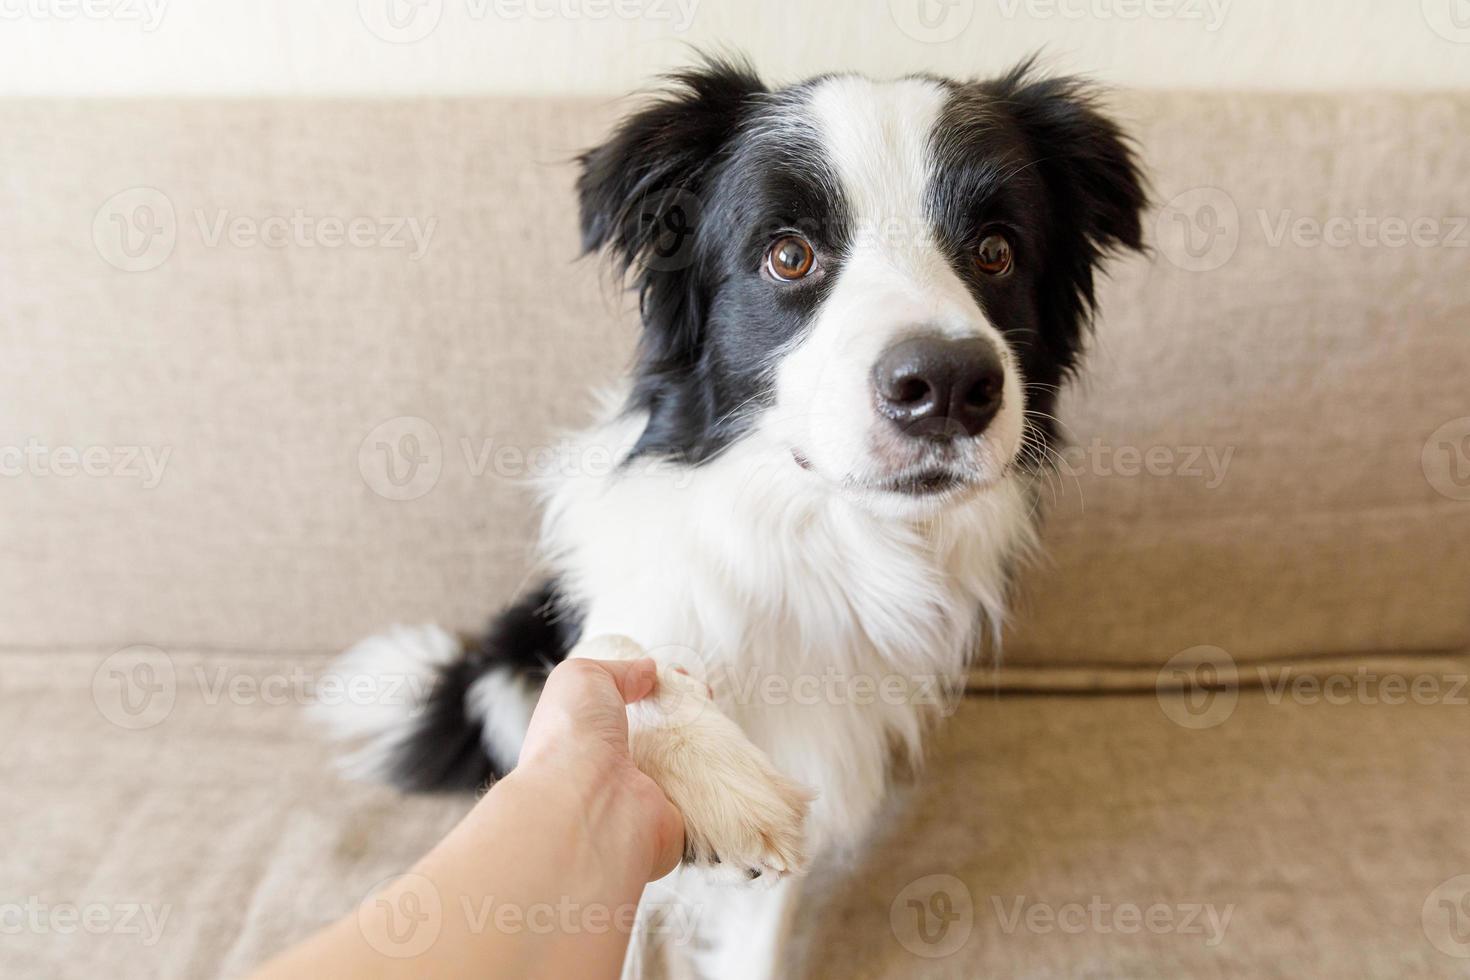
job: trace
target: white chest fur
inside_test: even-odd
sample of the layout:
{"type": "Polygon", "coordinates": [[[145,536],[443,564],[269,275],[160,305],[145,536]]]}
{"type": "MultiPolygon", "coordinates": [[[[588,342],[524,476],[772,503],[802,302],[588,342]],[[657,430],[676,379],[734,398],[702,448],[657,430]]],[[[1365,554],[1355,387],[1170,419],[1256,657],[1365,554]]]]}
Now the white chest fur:
{"type": "MultiPolygon", "coordinates": [[[[690,468],[639,461],[616,471],[568,476],[550,488],[544,544],[567,596],[585,611],[585,635],[620,634],[632,637],[660,659],[680,662],[714,686],[717,703],[786,774],[818,792],[808,832],[815,850],[857,842],[883,797],[894,752],[917,762],[923,729],[961,682],[980,627],[1001,622],[1006,565],[1032,542],[1031,503],[1022,479],[1012,476],[918,526],[878,515],[800,468],[785,451],[756,432],[704,466],[690,468]]],[[[586,433],[581,444],[622,459],[643,423],[632,417],[586,433]]]]}

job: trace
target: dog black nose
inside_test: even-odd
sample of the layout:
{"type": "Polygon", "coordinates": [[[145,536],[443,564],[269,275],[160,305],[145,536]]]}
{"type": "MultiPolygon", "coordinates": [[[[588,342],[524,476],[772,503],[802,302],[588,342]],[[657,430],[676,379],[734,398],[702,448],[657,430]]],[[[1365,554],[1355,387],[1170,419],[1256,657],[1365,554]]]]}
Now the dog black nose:
{"type": "Polygon", "coordinates": [[[996,348],[988,341],[977,338],[954,340],[929,336],[912,338],[894,345],[881,356],[874,370],[874,385],[878,410],[912,435],[933,438],[979,435],[1000,410],[1003,397],[1004,369],[996,348]]]}

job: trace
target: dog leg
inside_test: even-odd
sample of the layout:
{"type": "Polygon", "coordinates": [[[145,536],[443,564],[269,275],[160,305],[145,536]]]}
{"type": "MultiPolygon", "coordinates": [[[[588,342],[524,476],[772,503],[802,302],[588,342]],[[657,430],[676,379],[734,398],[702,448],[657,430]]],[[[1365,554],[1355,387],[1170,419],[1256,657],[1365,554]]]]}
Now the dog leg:
{"type": "Polygon", "coordinates": [[[650,883],[641,897],[634,929],[620,975],[621,980],[703,980],[695,968],[693,957],[696,949],[697,933],[705,908],[704,904],[690,899],[685,891],[669,883],[679,881],[686,873],[677,871],[666,878],[650,883]]]}
{"type": "MultiPolygon", "coordinates": [[[[702,891],[710,886],[704,878],[694,879],[697,872],[680,868],[664,878],[648,884],[640,900],[635,929],[621,973],[621,980],[705,980],[696,968],[695,959],[698,950],[707,940],[703,933],[707,930],[706,919],[709,903],[702,891]]],[[[727,894],[731,889],[719,888],[727,894]]]]}
{"type": "Polygon", "coordinates": [[[794,913],[800,897],[802,883],[799,878],[786,877],[769,891],[756,893],[746,892],[729,894],[729,909],[721,909],[723,920],[715,925],[719,932],[717,952],[705,970],[710,980],[783,980],[795,976],[796,964],[792,960],[795,950],[790,940],[794,913]]]}
{"type": "Polygon", "coordinates": [[[801,877],[787,876],[768,889],[733,888],[715,881],[698,868],[681,868],[669,876],[648,886],[639,909],[641,946],[631,949],[621,977],[625,980],[787,980],[795,975],[795,948],[790,939],[802,885],[801,877]]]}
{"type": "MultiPolygon", "coordinates": [[[[713,703],[706,683],[661,662],[656,693],[629,708],[630,748],[635,764],[659,785],[685,818],[684,865],[706,869],[716,880],[767,885],[805,870],[804,831],[812,794],[779,772],[764,753],[713,703]]],[[[646,655],[642,647],[623,636],[597,636],[578,645],[569,656],[619,660],[636,659],[646,655]]]]}

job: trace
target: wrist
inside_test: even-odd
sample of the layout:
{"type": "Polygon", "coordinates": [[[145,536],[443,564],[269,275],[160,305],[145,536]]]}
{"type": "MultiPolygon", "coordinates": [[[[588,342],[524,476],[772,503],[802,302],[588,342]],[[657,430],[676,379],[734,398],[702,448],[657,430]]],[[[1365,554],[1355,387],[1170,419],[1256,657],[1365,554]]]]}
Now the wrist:
{"type": "Polygon", "coordinates": [[[579,862],[601,868],[609,878],[636,877],[639,888],[653,877],[663,847],[660,808],[670,806],[654,784],[629,764],[595,765],[572,753],[568,759],[534,761],[518,767],[496,784],[489,796],[501,798],[495,805],[522,806],[536,815],[538,825],[568,837],[568,854],[580,852],[579,862]]]}

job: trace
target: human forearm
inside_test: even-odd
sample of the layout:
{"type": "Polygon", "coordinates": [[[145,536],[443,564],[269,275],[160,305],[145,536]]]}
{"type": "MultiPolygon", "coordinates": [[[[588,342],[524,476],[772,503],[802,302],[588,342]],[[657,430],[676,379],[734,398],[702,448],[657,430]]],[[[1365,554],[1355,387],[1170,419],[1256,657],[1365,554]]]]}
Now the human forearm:
{"type": "Polygon", "coordinates": [[[628,757],[623,703],[643,697],[653,686],[652,664],[607,664],[585,661],[554,672],[529,732],[519,768],[498,783],[438,845],[406,874],[360,904],[356,911],[267,965],[257,976],[263,980],[327,976],[402,977],[617,977],[644,883],[673,869],[682,850],[683,822],[655,784],[635,768],[628,757]]]}
{"type": "Polygon", "coordinates": [[[617,977],[625,953],[638,901],[656,857],[638,842],[647,836],[640,824],[640,805],[626,784],[590,773],[586,778],[533,767],[510,774],[464,822],[415,869],[437,885],[446,907],[443,942],[452,962],[464,962],[472,949],[502,977],[617,977]],[[448,912],[452,901],[458,914],[448,912]]]}

